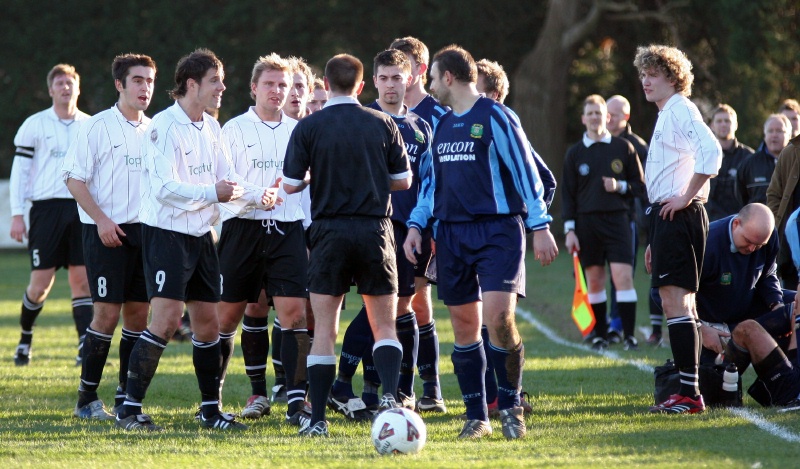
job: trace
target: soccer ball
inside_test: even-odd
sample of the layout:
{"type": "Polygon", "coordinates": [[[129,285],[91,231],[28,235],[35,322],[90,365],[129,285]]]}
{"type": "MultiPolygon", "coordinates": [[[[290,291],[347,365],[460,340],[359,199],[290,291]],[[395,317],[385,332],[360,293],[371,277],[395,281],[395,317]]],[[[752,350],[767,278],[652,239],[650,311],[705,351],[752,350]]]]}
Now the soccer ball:
{"type": "Polygon", "coordinates": [[[427,434],[426,426],[417,413],[405,408],[395,408],[383,411],[375,419],[372,426],[371,437],[375,448],[379,454],[414,454],[422,450],[426,442],[427,434]]]}

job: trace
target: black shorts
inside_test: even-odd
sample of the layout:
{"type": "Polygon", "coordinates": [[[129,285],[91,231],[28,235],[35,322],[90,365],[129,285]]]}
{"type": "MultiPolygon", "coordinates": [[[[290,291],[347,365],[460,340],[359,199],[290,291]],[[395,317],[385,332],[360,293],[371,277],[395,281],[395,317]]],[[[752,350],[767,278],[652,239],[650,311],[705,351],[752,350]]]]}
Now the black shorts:
{"type": "Polygon", "coordinates": [[[65,267],[72,265],[79,266],[85,265],[82,241],[82,224],[79,217],[77,203],[74,199],[50,199],[33,202],[30,212],[30,224],[28,249],[31,260],[31,270],[40,270],[65,267]]]}
{"type": "Polygon", "coordinates": [[[629,215],[626,211],[616,211],[612,212],[598,212],[579,214],[576,219],[575,230],[581,249],[579,253],[580,262],[584,266],[603,266],[608,262],[628,264],[633,265],[634,248],[632,239],[633,235],[629,215]]]}
{"type": "Polygon", "coordinates": [[[244,301],[251,303],[257,302],[260,291],[264,287],[268,296],[307,298],[308,255],[302,221],[288,222],[265,220],[249,220],[234,218],[223,223],[218,249],[221,277],[221,301],[234,303],[244,301]]]}
{"type": "Polygon", "coordinates": [[[697,293],[708,233],[709,224],[706,212],[702,203],[694,201],[683,210],[675,212],[673,220],[663,219],[659,214],[661,205],[655,204],[650,206],[647,211],[650,226],[651,272],[651,287],[656,288],[663,286],[676,286],[697,293]]]}
{"type": "Polygon", "coordinates": [[[405,256],[402,244],[399,240],[404,240],[409,229],[403,224],[396,221],[392,221],[394,232],[394,236],[397,241],[397,248],[396,252],[398,284],[398,297],[407,297],[412,296],[415,292],[415,265],[411,264],[405,256]]]}
{"type": "Polygon", "coordinates": [[[220,278],[219,263],[211,232],[199,237],[193,236],[142,224],[142,247],[148,300],[157,297],[185,301],[220,302],[220,278]]]}
{"type": "Polygon", "coordinates": [[[526,248],[523,222],[519,216],[502,216],[489,218],[473,222],[453,223],[440,222],[437,231],[437,273],[438,297],[448,306],[461,305],[481,300],[481,291],[494,291],[512,293],[525,297],[525,275],[524,260],[526,248]]]}
{"type": "MultiPolygon", "coordinates": [[[[422,242],[421,252],[416,254],[417,263],[414,267],[414,273],[415,277],[426,278],[426,272],[433,256],[432,251],[433,238],[431,229],[427,228],[421,232],[422,242]]],[[[401,246],[404,241],[401,241],[396,238],[396,239],[401,246]]]]}
{"type": "Polygon", "coordinates": [[[348,291],[352,280],[356,283],[358,293],[368,295],[383,295],[396,294],[398,290],[396,259],[396,246],[392,224],[389,218],[374,218],[341,217],[337,218],[314,220],[309,228],[309,236],[311,248],[309,267],[309,292],[338,297],[348,291]]]}
{"type": "Polygon", "coordinates": [[[124,232],[126,236],[119,236],[123,246],[111,248],[105,246],[100,239],[96,225],[90,224],[83,224],[83,249],[85,254],[87,275],[93,302],[121,304],[128,301],[147,302],[148,298],[144,275],[141,241],[142,232],[140,223],[118,225],[124,232]]]}
{"type": "Polygon", "coordinates": [[[800,393],[800,369],[796,366],[791,366],[787,360],[780,360],[778,357],[779,353],[777,347],[761,362],[773,363],[773,365],[766,373],[767,377],[759,377],[769,391],[773,405],[785,405],[797,398],[800,393]]]}

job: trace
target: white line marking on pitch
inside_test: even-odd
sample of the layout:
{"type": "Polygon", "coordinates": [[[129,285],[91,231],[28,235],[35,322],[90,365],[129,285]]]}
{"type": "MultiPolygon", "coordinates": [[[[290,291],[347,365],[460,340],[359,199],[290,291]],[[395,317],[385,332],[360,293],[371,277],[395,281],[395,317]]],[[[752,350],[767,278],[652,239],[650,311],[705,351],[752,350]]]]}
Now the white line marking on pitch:
{"type": "MultiPolygon", "coordinates": [[[[654,371],[654,367],[640,360],[634,360],[623,358],[617,353],[608,351],[598,352],[593,350],[588,346],[569,341],[561,337],[554,331],[534,317],[532,313],[519,307],[516,310],[517,315],[522,318],[542,333],[551,341],[560,345],[601,355],[613,360],[620,361],[630,365],[644,372],[652,374],[654,371]]],[[[730,408],[731,413],[750,422],[759,428],[777,437],[790,442],[800,442],[800,436],[784,428],[765,419],[759,414],[745,408],[730,408]]]]}

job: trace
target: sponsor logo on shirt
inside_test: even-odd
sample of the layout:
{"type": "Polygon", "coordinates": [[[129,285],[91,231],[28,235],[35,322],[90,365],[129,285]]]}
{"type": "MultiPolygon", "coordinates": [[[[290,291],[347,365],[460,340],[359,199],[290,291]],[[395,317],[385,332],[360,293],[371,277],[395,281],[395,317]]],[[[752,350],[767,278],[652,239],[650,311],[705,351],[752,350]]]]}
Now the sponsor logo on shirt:
{"type": "Polygon", "coordinates": [[[446,142],[438,144],[436,150],[439,162],[462,161],[475,161],[476,157],[474,153],[474,142],[468,142],[446,142]]]}
{"type": "Polygon", "coordinates": [[[124,155],[125,162],[127,166],[132,166],[138,168],[140,168],[142,164],[142,161],[141,157],[132,157],[128,155],[124,155]]]}
{"type": "Polygon", "coordinates": [[[209,164],[202,164],[198,166],[189,165],[189,170],[190,174],[197,175],[207,172],[211,172],[211,163],[207,163],[209,164]]]}
{"type": "Polygon", "coordinates": [[[254,169],[266,170],[275,168],[282,169],[284,165],[284,161],[266,160],[251,159],[252,163],[254,169]]]}

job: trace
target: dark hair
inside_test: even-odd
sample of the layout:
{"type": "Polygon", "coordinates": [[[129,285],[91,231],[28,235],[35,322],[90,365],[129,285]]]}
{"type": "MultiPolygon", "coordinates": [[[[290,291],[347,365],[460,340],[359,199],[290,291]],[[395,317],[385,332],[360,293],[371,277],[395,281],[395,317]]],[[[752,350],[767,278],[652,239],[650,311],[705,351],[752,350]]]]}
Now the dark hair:
{"type": "MultiPolygon", "coordinates": [[[[407,37],[399,38],[394,40],[389,47],[391,49],[395,49],[399,50],[405,54],[409,55],[419,64],[424,64],[428,67],[429,57],[429,51],[425,44],[420,40],[414,37],[408,36],[407,37]]],[[[426,73],[419,76],[423,83],[426,83],[427,79],[426,73]]]]}
{"type": "Polygon", "coordinates": [[[466,83],[477,83],[477,69],[475,61],[469,52],[457,45],[449,45],[440,50],[434,55],[432,63],[434,64],[438,63],[438,72],[442,75],[447,71],[451,73],[455,80],[466,83]]]}
{"type": "Polygon", "coordinates": [[[122,87],[126,88],[126,79],[129,73],[129,68],[136,66],[142,66],[151,68],[156,72],[156,65],[153,59],[147,55],[127,53],[129,54],[122,54],[115,57],[112,63],[112,76],[114,80],[118,80],[122,83],[122,87]]]}
{"type": "Polygon", "coordinates": [[[351,92],[355,90],[363,79],[363,65],[359,59],[349,54],[338,54],[328,61],[325,68],[325,76],[332,92],[351,92]]]}
{"type": "Polygon", "coordinates": [[[373,75],[377,76],[379,66],[398,66],[403,73],[410,74],[411,72],[411,64],[407,56],[401,51],[397,49],[391,49],[378,53],[374,59],[373,68],[373,75]]]}
{"type": "Polygon", "coordinates": [[[169,93],[172,99],[177,99],[185,96],[187,89],[187,81],[192,78],[199,84],[206,73],[209,69],[213,69],[222,70],[223,65],[219,58],[211,51],[205,48],[200,48],[181,58],[176,66],[175,75],[175,86],[169,93]]]}

